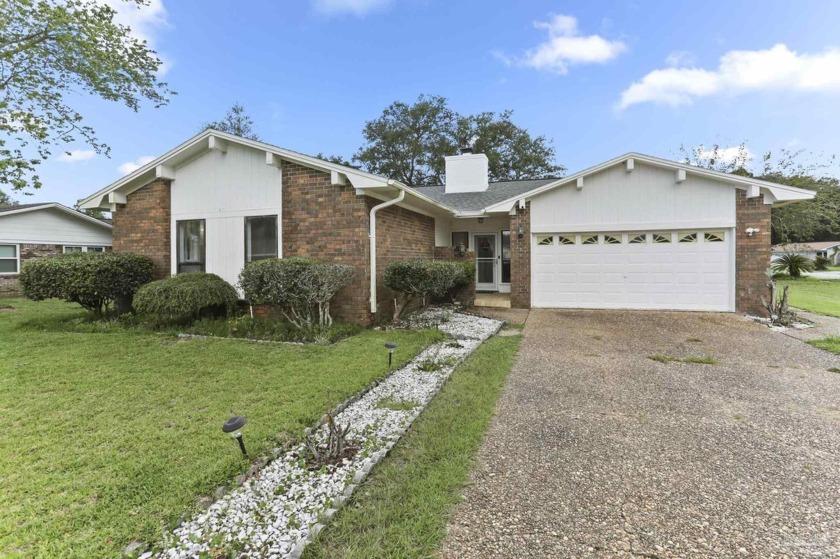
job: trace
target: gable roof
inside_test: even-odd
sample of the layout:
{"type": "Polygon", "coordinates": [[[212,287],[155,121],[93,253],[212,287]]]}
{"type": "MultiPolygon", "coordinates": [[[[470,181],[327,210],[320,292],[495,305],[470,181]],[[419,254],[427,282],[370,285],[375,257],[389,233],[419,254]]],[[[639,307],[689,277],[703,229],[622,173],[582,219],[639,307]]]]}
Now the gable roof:
{"type": "Polygon", "coordinates": [[[412,188],[438,201],[443,204],[460,212],[482,212],[487,207],[512,197],[519,197],[537,188],[555,181],[557,179],[530,179],[522,180],[490,182],[487,190],[482,192],[470,192],[446,193],[444,185],[432,186],[417,186],[412,188]]]}
{"type": "Polygon", "coordinates": [[[363,190],[367,193],[378,190],[386,191],[391,190],[404,191],[414,198],[414,202],[418,202],[435,210],[452,213],[452,209],[404,184],[394,180],[262,142],[245,138],[208,128],[178,146],[84,199],[79,202],[80,207],[87,209],[98,208],[108,208],[117,200],[151,182],[157,178],[165,178],[172,168],[190,161],[200,154],[214,149],[224,151],[228,142],[248,147],[265,152],[267,165],[282,160],[296,163],[306,167],[330,173],[334,184],[345,184],[349,182],[354,188],[363,190]]]}
{"type": "Polygon", "coordinates": [[[101,220],[74,209],[54,202],[48,203],[38,203],[22,204],[0,208],[0,218],[12,215],[49,209],[55,209],[76,218],[101,226],[110,230],[112,227],[110,220],[101,220]]]}
{"type": "Polygon", "coordinates": [[[756,189],[760,192],[770,196],[774,205],[781,205],[798,201],[812,199],[816,196],[813,191],[742,176],[707,169],[664,159],[635,152],[629,152],[600,164],[550,182],[534,189],[520,196],[513,196],[485,208],[487,212],[509,211],[518,200],[531,198],[542,193],[567,184],[574,183],[578,179],[591,175],[620,164],[624,164],[629,160],[638,161],[653,166],[705,177],[730,184],[739,189],[756,189]]]}
{"type": "Polygon", "coordinates": [[[822,242],[793,243],[776,245],[772,247],[772,251],[777,252],[787,252],[800,250],[813,251],[825,250],[836,247],[840,247],[840,241],[820,241],[822,242]]]}

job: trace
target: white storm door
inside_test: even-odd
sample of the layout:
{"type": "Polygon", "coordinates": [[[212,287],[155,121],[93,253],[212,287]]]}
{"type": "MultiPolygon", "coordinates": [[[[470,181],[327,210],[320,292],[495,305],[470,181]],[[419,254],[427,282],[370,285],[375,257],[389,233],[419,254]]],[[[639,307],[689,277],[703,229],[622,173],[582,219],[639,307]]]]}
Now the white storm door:
{"type": "Polygon", "coordinates": [[[498,287],[497,242],[495,233],[481,233],[474,235],[473,242],[476,258],[476,290],[481,291],[497,291],[498,287]]]}

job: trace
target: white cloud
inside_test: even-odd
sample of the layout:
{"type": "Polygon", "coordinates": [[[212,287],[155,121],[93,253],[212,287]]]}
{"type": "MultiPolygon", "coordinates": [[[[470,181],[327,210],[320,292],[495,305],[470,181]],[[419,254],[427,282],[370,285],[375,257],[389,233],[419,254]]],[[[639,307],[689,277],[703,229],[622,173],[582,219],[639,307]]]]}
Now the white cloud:
{"type": "Polygon", "coordinates": [[[312,6],[319,12],[329,15],[339,15],[349,13],[358,16],[362,16],[368,13],[388,6],[392,0],[312,0],[312,6]]]}
{"type": "Polygon", "coordinates": [[[548,21],[534,21],[534,28],[546,30],[548,34],[547,40],[528,50],[520,57],[512,57],[500,52],[492,53],[498,58],[508,65],[517,65],[564,75],[568,73],[570,66],[585,64],[601,64],[611,61],[627,50],[627,46],[620,40],[611,41],[599,35],[580,35],[576,17],[559,14],[552,14],[548,21]]]}
{"type": "Polygon", "coordinates": [[[687,51],[676,51],[668,55],[665,61],[668,66],[673,67],[694,67],[696,64],[696,57],[691,53],[687,51]]]}
{"type": "Polygon", "coordinates": [[[79,149],[63,153],[57,157],[57,160],[62,162],[71,163],[93,159],[97,156],[97,152],[94,150],[83,150],[79,149]]]}
{"type": "Polygon", "coordinates": [[[125,162],[118,166],[118,170],[122,175],[126,175],[131,173],[154,160],[156,158],[153,156],[142,156],[134,161],[125,162]]]}
{"type": "Polygon", "coordinates": [[[799,54],[783,44],[778,44],[769,49],[754,51],[731,51],[722,55],[717,70],[708,70],[697,68],[676,67],[654,70],[624,90],[617,108],[623,109],[635,104],[650,102],[674,106],[689,105],[697,98],[721,94],[739,94],[754,91],[768,90],[802,92],[840,91],[840,50],[832,48],[816,54],[799,54]]]}
{"type": "MultiPolygon", "coordinates": [[[[128,26],[136,37],[147,42],[152,49],[157,50],[156,44],[161,31],[171,28],[168,18],[168,14],[162,0],[148,0],[148,5],[139,5],[134,2],[127,2],[123,0],[97,0],[111,7],[116,11],[115,22],[128,26]]],[[[163,53],[157,52],[157,56],[161,59],[162,63],[158,71],[158,76],[163,76],[171,67],[171,62],[163,53]]]]}
{"type": "Polygon", "coordinates": [[[706,149],[701,145],[697,152],[697,156],[703,159],[716,159],[714,160],[730,163],[736,163],[742,166],[747,164],[753,157],[753,153],[745,146],[718,147],[710,149],[706,149]]]}

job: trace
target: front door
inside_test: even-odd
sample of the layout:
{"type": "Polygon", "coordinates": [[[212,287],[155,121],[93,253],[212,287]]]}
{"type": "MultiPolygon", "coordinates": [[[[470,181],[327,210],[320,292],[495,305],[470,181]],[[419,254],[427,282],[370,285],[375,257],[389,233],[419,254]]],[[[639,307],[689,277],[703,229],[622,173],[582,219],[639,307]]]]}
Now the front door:
{"type": "Polygon", "coordinates": [[[498,291],[497,269],[496,238],[495,233],[482,233],[474,235],[474,245],[476,257],[476,291],[498,291]]]}

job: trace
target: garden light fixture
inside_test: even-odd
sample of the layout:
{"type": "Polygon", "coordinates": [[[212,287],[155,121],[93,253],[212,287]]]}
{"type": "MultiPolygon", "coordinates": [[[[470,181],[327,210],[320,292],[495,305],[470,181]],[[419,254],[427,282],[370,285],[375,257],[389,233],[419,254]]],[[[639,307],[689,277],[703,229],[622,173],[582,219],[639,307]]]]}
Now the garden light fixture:
{"type": "Polygon", "coordinates": [[[397,344],[393,342],[387,342],[386,341],[385,346],[388,350],[388,363],[389,369],[391,368],[392,364],[392,359],[394,351],[397,347],[397,344]]]}
{"type": "Polygon", "coordinates": [[[242,436],[241,429],[247,424],[247,419],[242,416],[235,416],[228,419],[224,424],[222,428],[222,431],[231,435],[237,441],[243,456],[247,456],[246,448],[245,448],[242,436]]]}

